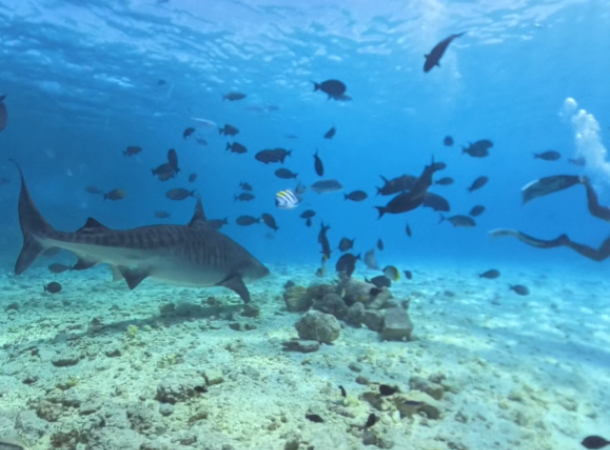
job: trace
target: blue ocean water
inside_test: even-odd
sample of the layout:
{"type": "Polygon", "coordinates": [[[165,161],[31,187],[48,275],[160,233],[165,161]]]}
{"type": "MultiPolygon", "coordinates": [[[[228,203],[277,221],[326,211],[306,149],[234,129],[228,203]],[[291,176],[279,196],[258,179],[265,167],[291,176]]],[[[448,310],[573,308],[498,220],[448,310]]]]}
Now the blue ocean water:
{"type": "MultiPolygon", "coordinates": [[[[381,265],[393,264],[402,270],[447,267],[473,273],[496,267],[511,274],[514,283],[531,271],[547,273],[554,283],[573,273],[604,279],[608,262],[592,262],[566,248],[540,250],[511,239],[490,240],[487,231],[508,226],[545,240],[567,233],[573,240],[597,247],[608,235],[608,224],[589,215],[582,185],[522,204],[521,190],[528,182],[550,175],[585,175],[591,179],[603,205],[610,205],[610,163],[605,160],[610,133],[609,86],[610,1],[355,1],[335,0],[296,2],[282,0],[220,1],[171,0],[73,1],[0,0],[1,55],[0,88],[8,113],[6,128],[0,132],[0,177],[10,181],[0,186],[0,217],[1,269],[10,277],[21,246],[17,209],[19,178],[10,157],[21,165],[33,198],[43,215],[58,230],[74,231],[91,216],[110,228],[129,228],[158,223],[188,223],[196,200],[170,201],[164,193],[171,188],[196,189],[209,218],[228,218],[229,224],[221,229],[266,264],[297,268],[319,266],[321,255],[317,238],[321,222],[331,226],[328,235],[334,252],[326,267],[332,277],[341,237],[355,238],[354,254],[367,252],[382,238],[385,249],[376,253],[381,265]],[[375,206],[385,205],[391,198],[375,195],[383,180],[406,174],[418,176],[433,159],[448,166],[434,177],[454,177],[454,185],[429,188],[451,203],[451,214],[467,214],[477,203],[486,207],[474,228],[454,228],[428,207],[379,219],[375,206]],[[273,172],[283,166],[298,174],[298,181],[307,187],[316,181],[313,155],[317,150],[325,165],[325,178],[339,179],[345,191],[366,190],[369,198],[359,203],[345,201],[342,193],[305,192],[297,209],[281,210],[274,205],[277,191],[297,186],[296,180],[279,180],[273,172]],[[165,183],[150,175],[151,169],[164,162],[169,148],[177,150],[182,171],[165,183]],[[352,101],[336,101],[313,89],[314,83],[331,79],[344,81],[352,101]],[[447,36],[460,33],[431,72],[423,72],[424,55],[447,36]],[[262,223],[242,228],[234,222],[238,216],[272,213],[280,229],[275,233],[262,223]],[[278,147],[292,151],[283,164],[262,164],[253,157],[260,150],[278,147]],[[487,158],[471,158],[461,148],[483,138],[494,142],[487,158]],[[128,192],[124,200],[111,201],[84,190],[91,185],[107,192],[118,187],[128,192]],[[220,136],[217,127],[203,127],[196,118],[239,127],[236,137],[220,136]],[[254,201],[236,202],[240,181],[253,185],[254,201]],[[559,161],[534,160],[533,154],[553,149],[562,154],[559,161]],[[482,189],[469,193],[466,188],[482,174],[491,180],[482,189]],[[245,155],[225,151],[226,143],[236,141],[248,147],[245,155]],[[298,216],[308,208],[316,211],[311,228],[298,216]],[[247,94],[243,101],[222,100],[231,90],[247,94]],[[142,146],[142,153],[128,158],[122,153],[131,145],[142,146]],[[586,158],[585,168],[568,163],[568,158],[586,158]],[[157,209],[169,212],[170,219],[155,218],[157,209]],[[332,140],[322,137],[333,126],[338,130],[332,140]],[[182,138],[186,127],[196,128],[192,137],[182,138]],[[442,144],[446,135],[455,139],[453,147],[442,144]],[[186,180],[191,172],[199,175],[194,183],[186,180]],[[414,236],[405,235],[408,223],[414,236]]],[[[33,266],[42,270],[50,261],[40,258],[33,266]]],[[[358,262],[357,276],[372,275],[358,262]]],[[[583,286],[579,299],[589,292],[583,286]]]]}

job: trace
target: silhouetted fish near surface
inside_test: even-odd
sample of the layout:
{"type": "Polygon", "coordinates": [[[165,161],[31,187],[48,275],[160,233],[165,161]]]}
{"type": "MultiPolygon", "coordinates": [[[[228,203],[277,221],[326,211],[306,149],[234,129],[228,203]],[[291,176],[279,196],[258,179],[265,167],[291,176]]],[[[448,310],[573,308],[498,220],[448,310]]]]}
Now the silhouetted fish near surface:
{"type": "Polygon", "coordinates": [[[0,95],[0,132],[4,130],[6,126],[8,119],[8,114],[6,106],[4,102],[6,95],[0,95]]]}
{"type": "Polygon", "coordinates": [[[409,224],[406,225],[406,230],[405,230],[408,237],[412,237],[412,231],[409,224]]]}
{"type": "Polygon", "coordinates": [[[529,183],[521,189],[522,197],[522,203],[524,204],[538,197],[547,195],[566,189],[582,182],[581,177],[570,175],[554,175],[556,176],[544,177],[529,183]]]}
{"type": "Polygon", "coordinates": [[[489,180],[489,178],[485,176],[479,176],[481,177],[476,178],[472,184],[466,189],[470,192],[472,192],[481,188],[487,184],[489,180]]]}
{"type": "Polygon", "coordinates": [[[94,186],[87,186],[85,189],[86,192],[93,194],[103,194],[103,192],[101,190],[94,186]]]}
{"type": "Polygon", "coordinates": [[[157,211],[154,213],[155,217],[156,217],[160,219],[166,219],[170,217],[170,214],[165,211],[157,211]]]}
{"type": "Polygon", "coordinates": [[[189,197],[194,197],[195,191],[193,190],[189,190],[182,188],[175,188],[167,191],[165,195],[168,199],[176,201],[181,201],[189,197]]]}
{"type": "Polygon", "coordinates": [[[125,157],[128,157],[133,156],[139,154],[142,150],[142,148],[138,146],[128,146],[124,152],[123,153],[125,157]]]}
{"type": "Polygon", "coordinates": [[[112,190],[107,193],[103,194],[104,200],[108,199],[109,200],[115,201],[120,200],[125,198],[127,194],[125,190],[117,188],[112,190]]]}
{"type": "Polygon", "coordinates": [[[219,128],[219,134],[223,134],[229,136],[234,136],[239,133],[239,129],[229,124],[225,124],[223,128],[219,128]]]}
{"type": "Polygon", "coordinates": [[[336,272],[343,273],[349,277],[352,275],[355,270],[357,260],[360,259],[360,255],[354,255],[350,253],[344,253],[338,260],[336,264],[336,272]]]}
{"type": "Polygon", "coordinates": [[[556,151],[551,150],[540,153],[534,153],[534,159],[541,159],[545,161],[555,161],[560,159],[561,158],[561,154],[556,151]]]}
{"type": "Polygon", "coordinates": [[[576,158],[568,158],[568,163],[572,164],[579,167],[583,167],[586,166],[586,159],[583,157],[578,157],[576,158]]]}
{"type": "Polygon", "coordinates": [[[377,195],[381,195],[386,196],[391,195],[408,190],[412,189],[415,184],[417,180],[417,177],[407,174],[388,180],[384,176],[380,176],[384,182],[384,186],[380,188],[377,186],[377,195]]]}
{"type": "Polygon", "coordinates": [[[48,266],[48,268],[50,272],[55,274],[59,274],[71,269],[71,266],[69,266],[59,263],[53,263],[48,266]]]}
{"type": "Polygon", "coordinates": [[[364,261],[366,266],[370,269],[374,270],[378,270],[380,269],[375,257],[375,251],[376,250],[372,249],[365,254],[365,258],[364,261]]]}
{"type": "Polygon", "coordinates": [[[365,191],[360,190],[356,190],[348,194],[344,194],[345,200],[350,200],[355,202],[359,202],[363,201],[368,198],[368,196],[365,191]]]}
{"type": "Polygon", "coordinates": [[[223,100],[236,101],[243,100],[246,96],[247,95],[239,92],[238,92],[232,91],[222,96],[223,100]]]}
{"type": "Polygon", "coordinates": [[[609,441],[604,438],[600,436],[587,436],[581,443],[582,446],[588,449],[600,449],[610,445],[610,441],[609,441]]]}
{"type": "Polygon", "coordinates": [[[197,177],[198,177],[196,173],[191,173],[193,174],[190,174],[188,178],[188,182],[192,182],[196,181],[197,177]]]}
{"type": "Polygon", "coordinates": [[[247,148],[243,145],[237,142],[232,142],[234,143],[227,143],[226,146],[226,150],[230,150],[232,153],[243,154],[247,152],[247,148]]]}
{"type": "Polygon", "coordinates": [[[211,219],[206,222],[213,230],[220,230],[224,225],[228,225],[228,220],[229,219],[226,218],[222,219],[211,219]]]}
{"type": "Polygon", "coordinates": [[[382,239],[380,237],[377,242],[377,248],[381,251],[385,250],[384,249],[384,244],[382,239]]]}
{"type": "Polygon", "coordinates": [[[332,139],[336,133],[336,127],[333,126],[333,127],[326,132],[324,136],[325,139],[332,139]]]}
{"type": "Polygon", "coordinates": [[[317,149],[315,155],[314,153],[314,157],[315,163],[314,161],[314,166],[316,173],[320,177],[324,175],[324,168],[322,160],[321,160],[318,155],[318,151],[317,149]]]}
{"type": "Polygon", "coordinates": [[[340,99],[345,94],[346,90],[346,85],[342,82],[338,80],[331,79],[318,84],[319,83],[314,82],[314,92],[320,90],[328,95],[328,99],[332,98],[336,100],[340,99]]]}
{"type": "Polygon", "coordinates": [[[331,226],[325,226],[322,221],[320,231],[318,235],[318,243],[320,243],[322,247],[322,252],[324,259],[324,261],[330,259],[331,255],[331,251],[330,244],[328,240],[327,233],[331,226]]]}
{"type": "Polygon", "coordinates": [[[251,185],[249,183],[245,182],[240,182],[239,185],[240,188],[245,191],[252,191],[253,189],[251,185]]]}
{"type": "Polygon", "coordinates": [[[454,183],[454,179],[450,177],[443,177],[435,182],[434,184],[437,185],[446,186],[451,185],[454,183]]]}
{"type": "Polygon", "coordinates": [[[263,221],[267,226],[275,231],[277,231],[279,228],[276,223],[275,219],[272,215],[267,213],[263,213],[261,217],[263,221]]]}
{"type": "Polygon", "coordinates": [[[318,194],[324,194],[328,193],[337,192],[343,189],[343,187],[339,181],[333,179],[329,180],[321,180],[314,183],[309,187],[318,194]]]}
{"type": "Polygon", "coordinates": [[[288,169],[286,168],[280,168],[275,171],[275,175],[279,178],[284,179],[296,179],[298,175],[298,174],[294,173],[288,169]]]}
{"type": "Polygon", "coordinates": [[[315,216],[316,214],[316,212],[312,210],[307,210],[302,213],[301,213],[300,217],[304,219],[309,219],[315,216]]]}
{"type": "Polygon", "coordinates": [[[268,149],[260,151],[255,155],[255,159],[266,164],[279,162],[284,163],[285,158],[290,155],[291,155],[292,151],[287,150],[280,148],[274,149],[268,149]]]}
{"type": "Polygon", "coordinates": [[[480,215],[484,212],[485,212],[485,207],[482,205],[476,205],[470,210],[469,215],[473,217],[476,217],[480,215]]]}
{"type": "Polygon", "coordinates": [[[448,201],[444,198],[438,195],[431,192],[427,192],[423,199],[422,206],[431,208],[435,211],[450,212],[450,205],[448,201]]]}
{"type": "Polygon", "coordinates": [[[475,227],[476,223],[471,217],[464,215],[457,215],[447,218],[441,214],[441,218],[438,223],[443,223],[441,222],[447,221],[451,223],[455,227],[461,227],[468,228],[475,227]]]}
{"type": "Polygon", "coordinates": [[[473,157],[481,158],[489,156],[489,148],[493,147],[493,143],[489,140],[483,139],[470,144],[468,147],[463,147],[462,152],[468,154],[473,157]]]}
{"type": "Polygon", "coordinates": [[[353,248],[355,238],[350,240],[350,239],[344,237],[340,240],[339,247],[338,247],[341,252],[345,252],[353,248]]]}
{"type": "Polygon", "coordinates": [[[243,192],[243,193],[234,196],[234,201],[243,201],[247,202],[252,201],[255,197],[254,195],[247,192],[243,192]]]}
{"type": "Polygon", "coordinates": [[[491,269],[479,274],[479,277],[489,279],[495,279],[499,277],[500,276],[500,272],[498,270],[494,269],[491,269]]]}
{"type": "Polygon", "coordinates": [[[428,72],[435,66],[440,67],[440,60],[446,50],[451,42],[456,38],[461,36],[466,32],[461,32],[463,33],[453,34],[440,42],[435,46],[429,54],[425,55],[426,60],[423,68],[424,72],[428,72]]]}
{"type": "Polygon", "coordinates": [[[191,136],[195,131],[196,130],[192,127],[187,127],[183,132],[183,138],[185,139],[191,136]]]}
{"type": "Polygon", "coordinates": [[[519,295],[524,296],[530,295],[529,294],[529,290],[526,286],[520,285],[511,285],[510,284],[509,289],[512,290],[519,295]]]}
{"type": "Polygon", "coordinates": [[[246,302],[250,302],[250,295],[243,280],[256,280],[269,274],[269,270],[241,246],[231,239],[208,226],[200,199],[198,199],[193,217],[188,225],[153,225],[124,230],[111,230],[90,217],[84,226],[76,232],[60,232],[53,229],[41,215],[32,200],[20,169],[21,189],[19,204],[19,217],[24,240],[24,245],[15,266],[15,274],[19,275],[31,265],[41,252],[50,247],[62,248],[73,253],[79,258],[72,270],[82,270],[101,263],[109,264],[126,280],[130,289],[137,287],[145,278],[150,277],[181,286],[190,287],[223,286],[233,290],[246,302]]]}
{"type": "Polygon", "coordinates": [[[46,292],[53,294],[59,293],[62,289],[62,287],[60,283],[56,282],[52,282],[42,287],[44,288],[43,293],[46,292]]]}
{"type": "Polygon", "coordinates": [[[443,144],[446,146],[453,146],[454,142],[454,139],[450,136],[446,136],[443,141],[443,144]]]}

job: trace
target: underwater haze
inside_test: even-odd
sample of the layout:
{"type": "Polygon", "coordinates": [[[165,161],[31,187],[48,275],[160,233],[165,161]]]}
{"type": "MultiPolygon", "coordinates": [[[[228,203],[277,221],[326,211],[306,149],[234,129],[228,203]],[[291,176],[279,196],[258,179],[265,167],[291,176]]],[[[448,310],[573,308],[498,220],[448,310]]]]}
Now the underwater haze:
{"type": "Polygon", "coordinates": [[[544,1],[356,0],[140,0],[102,1],[0,0],[0,315],[0,448],[31,449],[335,449],[382,448],[438,450],[601,448],[610,442],[610,399],[606,389],[610,364],[610,308],[607,304],[610,206],[610,107],[610,1],[544,1]],[[391,191],[392,182],[405,174],[411,181],[391,191]],[[320,193],[319,183],[326,180],[339,186],[320,193]],[[448,207],[433,207],[435,195],[448,207]]]}

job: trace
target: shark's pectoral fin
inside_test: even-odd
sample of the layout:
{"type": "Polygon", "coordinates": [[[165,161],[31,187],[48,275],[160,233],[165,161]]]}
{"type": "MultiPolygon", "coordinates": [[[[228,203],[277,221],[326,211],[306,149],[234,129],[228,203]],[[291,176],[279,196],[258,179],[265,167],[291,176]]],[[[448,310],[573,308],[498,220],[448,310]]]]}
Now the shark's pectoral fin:
{"type": "Polygon", "coordinates": [[[124,279],[123,275],[122,274],[117,266],[110,266],[112,272],[113,278],[113,282],[120,281],[124,279]]]}
{"type": "Polygon", "coordinates": [[[130,269],[124,266],[118,266],[118,270],[122,276],[126,281],[130,290],[132,290],[138,286],[149,274],[148,270],[136,269],[130,269]]]}
{"type": "Polygon", "coordinates": [[[85,270],[90,268],[94,266],[99,262],[94,260],[90,260],[80,257],[78,257],[78,259],[77,263],[73,266],[71,270],[85,270]]]}
{"type": "Polygon", "coordinates": [[[249,303],[251,299],[250,293],[249,292],[240,275],[232,275],[216,285],[222,286],[230,289],[237,293],[240,297],[245,303],[249,303]]]}

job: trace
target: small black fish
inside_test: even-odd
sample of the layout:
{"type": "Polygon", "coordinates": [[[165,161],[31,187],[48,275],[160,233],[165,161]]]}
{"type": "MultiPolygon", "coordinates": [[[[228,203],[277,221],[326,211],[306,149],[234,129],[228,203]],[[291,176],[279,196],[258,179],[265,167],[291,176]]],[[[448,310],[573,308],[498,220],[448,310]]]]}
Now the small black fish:
{"type": "Polygon", "coordinates": [[[551,150],[540,153],[534,153],[534,159],[541,159],[545,161],[555,161],[560,159],[561,158],[561,154],[556,151],[551,150]]]}
{"type": "Polygon", "coordinates": [[[319,84],[314,81],[314,92],[320,90],[328,95],[328,99],[332,98],[336,100],[340,100],[345,93],[346,89],[346,85],[342,82],[338,80],[331,79],[323,82],[319,84]]]}
{"type": "Polygon", "coordinates": [[[185,139],[192,135],[195,131],[196,130],[192,127],[187,127],[183,132],[183,138],[185,139]]]}
{"type": "Polygon", "coordinates": [[[480,205],[476,205],[470,210],[469,215],[473,217],[476,217],[482,214],[486,209],[484,206],[480,205]]]}
{"type": "Polygon", "coordinates": [[[445,177],[438,180],[433,184],[444,186],[447,186],[452,184],[454,183],[454,179],[450,177],[445,177]]]}
{"type": "Polygon", "coordinates": [[[385,250],[384,249],[384,244],[381,238],[379,238],[377,242],[377,248],[381,251],[385,250]]]}
{"type": "Polygon", "coordinates": [[[324,168],[322,160],[321,160],[318,155],[318,151],[317,149],[314,155],[315,162],[314,165],[316,173],[320,177],[324,175],[324,168]]]}
{"type": "Polygon", "coordinates": [[[431,192],[427,192],[424,197],[422,204],[423,207],[427,207],[431,208],[435,211],[450,212],[450,205],[448,201],[444,198],[439,195],[435,194],[431,192]]]}
{"type": "Polygon", "coordinates": [[[222,219],[211,219],[206,222],[212,229],[217,230],[221,229],[224,225],[228,225],[228,220],[229,219],[226,218],[222,219]]]}
{"type": "Polygon", "coordinates": [[[170,214],[164,211],[157,211],[154,213],[155,217],[156,217],[160,219],[165,219],[170,217],[170,214]]]}
{"type": "Polygon", "coordinates": [[[351,253],[344,253],[339,259],[336,264],[336,271],[339,273],[344,273],[350,278],[355,270],[357,260],[361,259],[360,255],[355,256],[351,253]]]}
{"type": "Polygon", "coordinates": [[[455,215],[451,217],[447,218],[441,214],[440,217],[439,224],[445,221],[449,221],[454,227],[461,227],[468,228],[475,227],[476,223],[471,217],[463,215],[455,215]]]}
{"type": "Polygon", "coordinates": [[[226,146],[226,150],[230,150],[231,152],[239,154],[243,154],[247,152],[247,148],[243,145],[237,142],[233,142],[235,143],[227,143],[226,146]]]}
{"type": "Polygon", "coordinates": [[[379,385],[379,391],[382,396],[390,396],[394,394],[399,392],[399,390],[396,386],[392,386],[384,384],[380,384],[382,385],[379,385]]]}
{"type": "Polygon", "coordinates": [[[182,188],[175,188],[167,191],[165,195],[168,199],[176,201],[181,201],[189,197],[194,197],[195,191],[193,190],[190,191],[186,189],[182,188]]]}
{"type": "Polygon", "coordinates": [[[321,228],[319,232],[317,240],[321,244],[323,257],[326,260],[330,259],[332,251],[331,250],[330,244],[328,240],[327,233],[331,226],[325,226],[322,221],[321,228]]]}
{"type": "Polygon", "coordinates": [[[58,293],[62,290],[62,286],[57,282],[52,282],[44,286],[44,291],[42,292],[49,292],[50,294],[54,294],[58,293]]]}
{"type": "Polygon", "coordinates": [[[298,175],[297,173],[294,173],[290,170],[286,168],[280,168],[275,171],[275,175],[279,178],[284,179],[296,179],[298,175]]]}
{"type": "Polygon", "coordinates": [[[520,285],[510,285],[509,288],[519,295],[524,296],[530,295],[529,294],[529,290],[526,286],[520,285]]]}
{"type": "Polygon", "coordinates": [[[291,155],[292,151],[281,148],[277,148],[275,149],[268,149],[260,151],[255,154],[255,159],[266,164],[279,162],[284,163],[285,158],[290,155],[291,155]]]}
{"type": "Polygon", "coordinates": [[[166,84],[166,81],[162,79],[159,79],[156,84],[158,86],[162,86],[166,84]]]}
{"type": "Polygon", "coordinates": [[[474,181],[470,187],[468,189],[469,192],[472,192],[481,188],[487,184],[489,180],[489,178],[485,176],[481,176],[474,180],[474,181]]]}
{"type": "Polygon", "coordinates": [[[326,132],[324,136],[325,139],[332,139],[334,136],[336,132],[336,128],[334,126],[326,132]]]}
{"type": "Polygon", "coordinates": [[[247,191],[252,191],[253,189],[251,185],[249,183],[245,182],[240,182],[238,186],[242,188],[242,190],[247,191]]]}
{"type": "Polygon", "coordinates": [[[500,272],[498,270],[494,269],[491,269],[479,274],[479,277],[489,279],[495,279],[499,277],[500,276],[500,272]]]}
{"type": "Polygon", "coordinates": [[[366,424],[364,425],[364,429],[372,427],[376,422],[377,424],[378,418],[374,413],[371,413],[368,417],[366,424]]]}
{"type": "Polygon", "coordinates": [[[386,287],[389,288],[391,287],[391,280],[387,277],[384,275],[379,275],[369,280],[365,278],[365,281],[374,285],[378,288],[386,287]]]}
{"type": "Polygon", "coordinates": [[[306,418],[311,421],[315,423],[323,423],[324,421],[319,415],[315,414],[306,414],[306,418]]]}
{"type": "Polygon", "coordinates": [[[409,224],[407,224],[406,227],[406,233],[408,237],[412,237],[412,232],[409,224]]]}
{"type": "Polygon", "coordinates": [[[275,219],[271,214],[265,213],[261,215],[261,217],[263,221],[267,226],[275,231],[277,231],[279,228],[276,223],[275,219]]]}
{"type": "Polygon", "coordinates": [[[413,278],[412,272],[408,270],[404,270],[403,273],[404,273],[406,278],[410,280],[413,278]]]}
{"type": "Polygon", "coordinates": [[[417,180],[417,177],[410,175],[406,174],[389,180],[384,177],[385,176],[380,176],[384,182],[384,186],[380,188],[377,186],[377,195],[382,195],[384,196],[391,195],[409,190],[414,186],[417,180]]]}
{"type": "Polygon", "coordinates": [[[193,173],[189,175],[188,180],[189,182],[193,182],[197,179],[198,175],[195,173],[193,173]]]}
{"type": "Polygon", "coordinates": [[[114,201],[121,200],[125,198],[127,194],[125,190],[121,189],[114,189],[109,192],[105,194],[103,194],[104,200],[108,199],[114,201]]]}
{"type": "Polygon", "coordinates": [[[440,67],[440,60],[446,50],[451,42],[456,38],[462,36],[464,32],[456,34],[453,34],[435,45],[431,52],[425,56],[426,59],[423,70],[427,73],[435,66],[440,67]]]}
{"type": "Polygon", "coordinates": [[[237,201],[244,201],[248,202],[254,199],[255,197],[254,195],[247,192],[244,192],[240,194],[235,196],[234,195],[234,200],[237,201]]]}
{"type": "Polygon", "coordinates": [[[600,449],[609,445],[610,445],[610,441],[609,441],[602,437],[598,436],[587,436],[581,443],[582,446],[588,449],[600,449]]]}
{"type": "Polygon", "coordinates": [[[260,219],[247,215],[242,215],[244,216],[240,216],[236,219],[236,223],[241,226],[248,226],[256,223],[260,223],[260,219]]]}
{"type": "Polygon", "coordinates": [[[466,153],[473,157],[480,158],[489,156],[489,148],[493,147],[493,143],[489,140],[483,139],[470,144],[469,147],[463,147],[462,153],[466,153]]]}
{"type": "Polygon", "coordinates": [[[133,156],[139,154],[142,150],[142,148],[138,146],[128,146],[126,150],[123,153],[125,157],[128,157],[133,156]]]}
{"type": "Polygon", "coordinates": [[[340,385],[337,387],[339,387],[341,394],[342,397],[346,397],[346,391],[344,387],[340,385]]]}
{"type": "Polygon", "coordinates": [[[230,101],[238,101],[244,99],[247,95],[239,92],[237,92],[233,91],[223,95],[222,98],[230,101]]]}
{"type": "Polygon", "coordinates": [[[446,136],[443,141],[444,145],[447,146],[452,146],[454,143],[454,141],[452,137],[450,136],[446,136]]]}
{"type": "Polygon", "coordinates": [[[225,124],[224,128],[219,128],[219,134],[223,134],[229,136],[234,136],[239,133],[239,129],[229,124],[225,124]]]}
{"type": "Polygon", "coordinates": [[[356,202],[360,202],[368,198],[368,196],[365,191],[360,190],[356,190],[348,194],[344,194],[345,200],[350,200],[356,202]]]}
{"type": "Polygon", "coordinates": [[[341,240],[338,247],[341,252],[345,252],[353,248],[354,243],[355,239],[349,239],[344,237],[341,240]]]}
{"type": "Polygon", "coordinates": [[[71,266],[67,266],[63,264],[59,263],[53,263],[48,266],[48,268],[50,272],[55,274],[59,274],[71,269],[71,266]]]}
{"type": "Polygon", "coordinates": [[[301,213],[300,217],[304,219],[309,219],[315,216],[316,214],[316,212],[312,210],[307,210],[302,213],[301,213]]]}
{"type": "Polygon", "coordinates": [[[306,225],[307,227],[311,227],[312,223],[311,217],[310,219],[309,217],[306,221],[306,225]]]}

